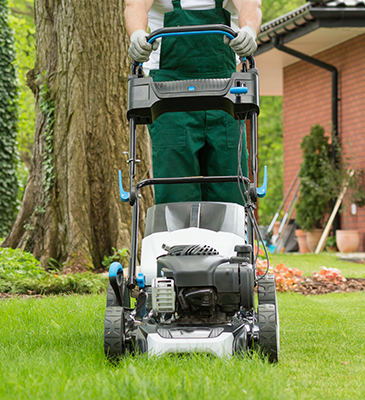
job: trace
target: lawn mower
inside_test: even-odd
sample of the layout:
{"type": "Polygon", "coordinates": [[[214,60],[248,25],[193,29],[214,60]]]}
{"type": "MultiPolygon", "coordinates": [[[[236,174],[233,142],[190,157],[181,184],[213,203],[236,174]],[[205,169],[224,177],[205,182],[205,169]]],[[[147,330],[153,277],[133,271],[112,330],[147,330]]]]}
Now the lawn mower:
{"type": "MultiPolygon", "coordinates": [[[[104,348],[106,356],[112,360],[119,359],[128,354],[162,355],[168,353],[208,353],[219,357],[248,354],[257,349],[272,362],[278,362],[279,344],[279,319],[274,276],[267,273],[258,277],[255,269],[259,245],[263,241],[254,213],[256,198],[266,195],[267,179],[266,167],[263,185],[257,188],[257,118],[259,111],[258,71],[255,67],[254,57],[242,58],[242,70],[225,79],[203,79],[162,82],[153,82],[152,78],[144,76],[142,64],[133,61],[131,74],[128,78],[128,99],[127,114],[130,126],[129,177],[129,193],[123,189],[122,176],[119,170],[120,197],[133,207],[130,254],[128,276],[124,276],[122,264],[115,262],[110,267],[105,317],[104,348]],[[150,124],[164,112],[223,110],[238,120],[242,134],[246,120],[250,120],[251,171],[252,181],[238,172],[237,176],[212,176],[161,178],[151,178],[135,183],[136,163],[136,125],[150,124]],[[139,190],[148,185],[197,183],[204,184],[208,182],[229,182],[239,185],[245,206],[226,202],[188,202],[157,204],[147,210],[139,271],[137,274],[137,263],[139,207],[139,190]]],[[[151,33],[148,38],[149,43],[164,36],[220,33],[232,39],[237,35],[231,28],[224,25],[199,26],[164,28],[151,33]]]]}

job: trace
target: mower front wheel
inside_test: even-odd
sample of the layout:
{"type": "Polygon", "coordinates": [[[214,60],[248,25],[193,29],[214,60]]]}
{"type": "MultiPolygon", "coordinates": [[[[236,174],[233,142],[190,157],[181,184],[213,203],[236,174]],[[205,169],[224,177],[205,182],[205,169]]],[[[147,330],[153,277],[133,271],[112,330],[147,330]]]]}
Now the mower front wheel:
{"type": "Polygon", "coordinates": [[[126,355],[125,316],[123,307],[115,306],[106,307],[105,317],[104,332],[104,351],[106,356],[111,360],[117,360],[126,355]]]}
{"type": "Polygon", "coordinates": [[[276,287],[275,280],[275,275],[273,274],[268,274],[263,278],[261,278],[258,282],[258,303],[261,304],[272,304],[277,305],[276,287]]]}
{"type": "Polygon", "coordinates": [[[276,306],[271,304],[262,304],[258,306],[258,315],[259,337],[259,345],[261,349],[262,353],[268,357],[269,362],[274,363],[278,362],[279,346],[279,318],[276,306]]]}

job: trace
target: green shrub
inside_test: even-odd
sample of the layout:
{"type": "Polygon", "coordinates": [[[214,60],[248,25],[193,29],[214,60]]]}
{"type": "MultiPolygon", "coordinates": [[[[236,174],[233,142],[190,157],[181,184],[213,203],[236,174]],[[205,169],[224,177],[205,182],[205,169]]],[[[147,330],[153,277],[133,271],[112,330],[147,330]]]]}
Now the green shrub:
{"type": "Polygon", "coordinates": [[[300,180],[300,194],[296,208],[296,221],[302,230],[307,231],[318,228],[323,228],[325,218],[330,209],[331,194],[323,192],[324,183],[326,179],[326,173],[321,167],[324,162],[331,164],[331,146],[329,143],[329,139],[325,134],[324,128],[319,125],[315,125],[310,129],[310,134],[304,137],[301,146],[303,153],[303,161],[301,165],[299,174],[300,180]]]}
{"type": "Polygon", "coordinates": [[[65,276],[47,272],[41,268],[38,261],[29,253],[23,252],[19,249],[0,248],[0,293],[29,294],[51,294],[70,293],[87,294],[100,293],[106,290],[108,280],[107,276],[90,273],[86,273],[70,274],[65,276]]]}
{"type": "Polygon", "coordinates": [[[7,276],[0,273],[0,292],[4,293],[25,294],[42,294],[46,295],[53,294],[69,293],[86,294],[96,294],[104,292],[107,286],[108,277],[91,273],[86,273],[70,274],[66,276],[52,274],[45,272],[45,273],[34,277],[28,276],[21,277],[7,276]]]}
{"type": "Polygon", "coordinates": [[[336,157],[336,166],[333,165],[332,160],[326,159],[322,160],[320,173],[325,177],[323,182],[322,191],[322,195],[329,195],[333,198],[338,198],[346,185],[347,185],[347,190],[342,203],[342,210],[344,210],[349,204],[354,203],[359,207],[363,207],[365,204],[364,177],[364,170],[360,168],[356,168],[357,160],[350,156],[345,155],[342,149],[339,139],[335,139],[332,144],[336,157]]]}

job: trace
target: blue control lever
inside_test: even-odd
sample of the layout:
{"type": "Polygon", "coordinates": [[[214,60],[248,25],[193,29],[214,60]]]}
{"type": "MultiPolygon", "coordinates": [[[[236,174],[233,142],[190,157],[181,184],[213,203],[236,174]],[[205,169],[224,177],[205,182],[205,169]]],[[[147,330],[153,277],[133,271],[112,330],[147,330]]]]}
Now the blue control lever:
{"type": "Polygon", "coordinates": [[[239,95],[242,94],[247,94],[248,92],[248,88],[246,87],[234,87],[230,88],[230,93],[233,94],[239,95]]]}
{"type": "Polygon", "coordinates": [[[128,202],[130,199],[130,193],[125,191],[123,188],[122,176],[122,172],[123,171],[119,170],[119,185],[120,195],[122,202],[128,202]]]}
{"type": "Polygon", "coordinates": [[[257,196],[261,198],[265,197],[267,193],[267,166],[264,166],[264,174],[263,185],[261,187],[257,188],[257,196]]]}
{"type": "Polygon", "coordinates": [[[139,274],[138,272],[138,275],[136,279],[137,285],[138,283],[139,288],[144,288],[146,284],[145,279],[145,278],[144,274],[140,272],[139,274]]]}

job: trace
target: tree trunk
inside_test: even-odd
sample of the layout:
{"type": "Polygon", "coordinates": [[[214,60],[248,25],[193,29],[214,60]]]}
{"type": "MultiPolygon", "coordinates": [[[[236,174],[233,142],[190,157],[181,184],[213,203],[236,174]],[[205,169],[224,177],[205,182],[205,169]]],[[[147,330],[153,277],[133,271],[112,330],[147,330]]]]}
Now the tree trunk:
{"type": "MultiPolygon", "coordinates": [[[[53,258],[69,267],[99,268],[104,255],[111,255],[112,247],[119,248],[129,247],[131,211],[129,204],[120,202],[118,183],[118,169],[122,169],[126,188],[128,183],[127,156],[122,154],[129,149],[129,129],[126,113],[127,78],[130,62],[127,51],[129,43],[123,19],[124,0],[35,0],[36,34],[37,52],[35,68],[28,73],[28,82],[36,97],[36,119],[35,138],[31,166],[23,201],[16,221],[4,245],[15,248],[20,247],[32,252],[46,267],[48,259],[53,258]]],[[[138,132],[137,156],[142,160],[138,167],[139,179],[149,174],[149,154],[146,128],[138,132]]],[[[144,211],[153,203],[152,190],[147,188],[142,192],[140,233],[143,228],[144,211]]]]}

